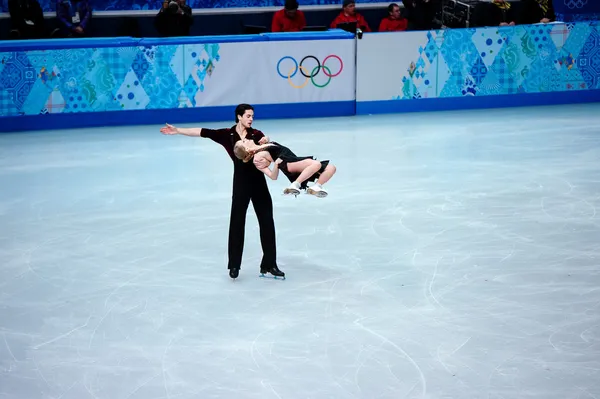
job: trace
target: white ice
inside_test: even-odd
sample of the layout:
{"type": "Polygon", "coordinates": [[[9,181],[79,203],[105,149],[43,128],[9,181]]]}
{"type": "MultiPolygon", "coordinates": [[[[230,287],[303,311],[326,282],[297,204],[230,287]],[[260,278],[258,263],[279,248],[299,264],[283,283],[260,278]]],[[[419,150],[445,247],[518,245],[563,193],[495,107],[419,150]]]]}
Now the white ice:
{"type": "MultiPolygon", "coordinates": [[[[568,399],[600,397],[600,104],[589,105],[280,121],[256,119],[255,126],[299,154],[328,159],[338,167],[325,200],[306,195],[294,199],[281,194],[288,180],[269,181],[274,203],[279,266],[287,275],[285,282],[259,278],[260,247],[255,212],[249,207],[243,268],[237,282],[227,277],[227,238],[233,167],[223,148],[209,140],[160,135],[158,126],[89,129],[0,134],[0,399],[368,398],[568,399]]],[[[219,127],[232,125],[227,121],[199,126],[219,127]]]]}

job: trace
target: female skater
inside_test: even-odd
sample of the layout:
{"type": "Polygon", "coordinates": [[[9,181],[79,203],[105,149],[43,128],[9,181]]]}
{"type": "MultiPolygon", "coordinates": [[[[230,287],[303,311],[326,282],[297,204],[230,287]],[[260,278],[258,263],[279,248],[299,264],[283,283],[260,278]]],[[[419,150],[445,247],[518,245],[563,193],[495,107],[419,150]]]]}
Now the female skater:
{"type": "Polygon", "coordinates": [[[234,153],[236,157],[246,163],[254,157],[253,162],[256,168],[273,180],[276,180],[280,169],[288,178],[292,184],[284,190],[284,194],[296,195],[300,194],[300,189],[304,189],[310,194],[322,198],[328,195],[327,191],[322,187],[336,173],[336,167],[329,164],[329,160],[321,161],[316,160],[311,156],[304,156],[298,157],[288,148],[278,143],[274,142],[258,145],[250,140],[242,139],[235,144],[234,149],[234,153]],[[307,188],[307,182],[317,180],[315,184],[307,188]],[[268,169],[271,162],[274,163],[273,170],[268,169]]]}

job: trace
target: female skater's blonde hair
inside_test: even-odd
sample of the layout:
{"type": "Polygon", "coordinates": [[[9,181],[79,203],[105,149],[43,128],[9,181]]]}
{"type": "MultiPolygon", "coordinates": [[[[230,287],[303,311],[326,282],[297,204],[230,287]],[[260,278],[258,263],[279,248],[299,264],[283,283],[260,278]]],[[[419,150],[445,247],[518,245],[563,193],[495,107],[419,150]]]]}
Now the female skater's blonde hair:
{"type": "Polygon", "coordinates": [[[234,153],[236,157],[246,163],[252,158],[253,154],[246,149],[242,142],[243,141],[237,141],[235,145],[234,146],[234,153]]]}

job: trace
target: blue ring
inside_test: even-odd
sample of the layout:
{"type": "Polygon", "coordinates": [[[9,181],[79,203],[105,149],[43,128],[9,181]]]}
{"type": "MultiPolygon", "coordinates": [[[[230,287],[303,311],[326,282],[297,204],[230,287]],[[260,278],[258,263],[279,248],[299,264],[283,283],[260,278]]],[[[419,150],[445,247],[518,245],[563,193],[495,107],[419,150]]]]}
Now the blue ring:
{"type": "Polygon", "coordinates": [[[284,56],[286,57],[282,57],[278,62],[277,67],[277,71],[279,75],[280,76],[284,79],[288,79],[288,76],[282,75],[280,71],[280,64],[283,60],[288,59],[289,59],[293,61],[295,65],[295,69],[294,73],[289,76],[289,78],[294,77],[295,75],[298,71],[298,64],[296,60],[293,57],[289,56],[284,56]]]}

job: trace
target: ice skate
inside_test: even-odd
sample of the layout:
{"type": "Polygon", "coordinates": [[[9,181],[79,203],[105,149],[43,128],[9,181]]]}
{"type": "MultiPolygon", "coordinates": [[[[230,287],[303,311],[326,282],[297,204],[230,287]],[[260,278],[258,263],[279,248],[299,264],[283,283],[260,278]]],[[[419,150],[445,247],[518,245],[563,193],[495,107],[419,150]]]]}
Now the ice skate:
{"type": "Polygon", "coordinates": [[[315,196],[319,198],[325,198],[328,194],[326,190],[318,184],[315,184],[308,188],[307,193],[315,196]]]}
{"type": "Polygon", "coordinates": [[[288,187],[284,189],[284,195],[292,195],[296,196],[300,194],[300,184],[299,184],[296,182],[294,182],[288,187]]]}
{"type": "Polygon", "coordinates": [[[261,273],[260,277],[267,278],[281,279],[285,280],[285,274],[286,273],[282,272],[276,265],[270,268],[265,268],[261,267],[260,273],[261,273]],[[271,274],[271,276],[266,275],[267,273],[271,274]]]}

